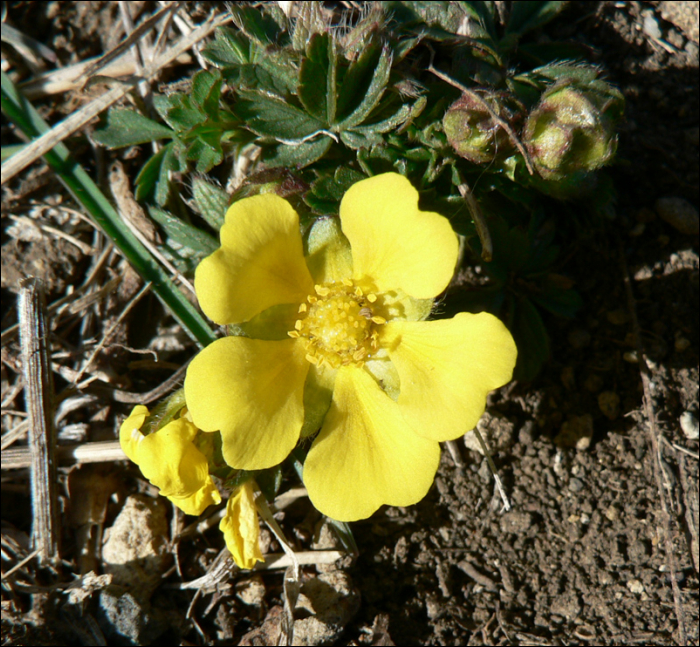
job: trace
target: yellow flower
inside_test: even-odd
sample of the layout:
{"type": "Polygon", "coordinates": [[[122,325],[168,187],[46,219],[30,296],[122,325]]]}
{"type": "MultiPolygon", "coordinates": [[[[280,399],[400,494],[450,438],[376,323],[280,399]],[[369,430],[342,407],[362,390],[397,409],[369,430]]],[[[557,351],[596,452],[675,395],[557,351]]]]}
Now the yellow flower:
{"type": "Polygon", "coordinates": [[[303,479],[314,506],[336,520],[351,521],[367,517],[383,504],[403,506],[414,504],[426,495],[439,464],[439,441],[457,438],[473,428],[484,410],[487,392],[510,381],[516,357],[515,343],[504,325],[492,315],[461,313],[449,320],[423,321],[430,313],[434,298],[448,286],[456,263],[459,243],[447,219],[435,213],[418,210],[418,193],[402,175],[387,173],[358,182],[347,191],[340,205],[340,219],[317,220],[304,250],[297,214],[287,201],[271,193],[240,200],[229,208],[221,234],[221,247],[198,265],[194,283],[202,310],[217,324],[238,324],[238,335],[217,340],[198,354],[190,364],[184,384],[187,404],[195,424],[204,431],[221,431],[224,459],[234,468],[250,470],[272,467],[282,461],[300,440],[320,428],[304,464],[303,479]]]}
{"type": "Polygon", "coordinates": [[[127,457],[138,465],[144,476],[155,486],[159,488],[161,495],[165,496],[186,514],[199,515],[210,505],[220,503],[221,497],[209,474],[208,460],[193,442],[199,430],[185,416],[172,421],[157,431],[146,436],[140,430],[149,412],[145,406],[139,404],[121,425],[120,432],[120,444],[127,457]]]}
{"type": "Polygon", "coordinates": [[[224,536],[227,547],[232,556],[235,563],[241,568],[252,569],[256,563],[264,561],[259,544],[259,530],[258,517],[252,483],[248,481],[239,487],[235,493],[228,499],[226,514],[222,519],[219,526],[224,536]]]}

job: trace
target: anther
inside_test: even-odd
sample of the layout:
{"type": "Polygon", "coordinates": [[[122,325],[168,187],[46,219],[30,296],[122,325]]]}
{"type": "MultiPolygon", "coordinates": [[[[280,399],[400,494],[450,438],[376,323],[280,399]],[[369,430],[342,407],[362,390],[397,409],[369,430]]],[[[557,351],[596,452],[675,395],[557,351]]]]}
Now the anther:
{"type": "Polygon", "coordinates": [[[298,313],[302,313],[307,312],[308,308],[307,304],[305,303],[301,303],[298,310],[298,313]]]}
{"type": "Polygon", "coordinates": [[[377,296],[376,295],[372,293],[368,293],[366,296],[367,300],[371,303],[372,303],[376,302],[377,298],[377,296]]]}
{"type": "Polygon", "coordinates": [[[371,316],[371,321],[379,325],[384,324],[386,323],[386,319],[380,316],[371,316]]]}

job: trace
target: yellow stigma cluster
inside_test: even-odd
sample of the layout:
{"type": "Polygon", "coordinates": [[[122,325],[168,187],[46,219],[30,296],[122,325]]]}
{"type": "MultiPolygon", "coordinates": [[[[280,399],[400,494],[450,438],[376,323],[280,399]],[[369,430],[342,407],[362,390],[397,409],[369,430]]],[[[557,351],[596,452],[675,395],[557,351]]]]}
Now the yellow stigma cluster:
{"type": "Polygon", "coordinates": [[[387,322],[384,318],[374,314],[372,307],[378,297],[372,293],[365,294],[363,290],[347,279],[340,283],[331,283],[315,286],[315,294],[309,295],[306,302],[302,303],[299,308],[300,317],[295,323],[295,330],[288,332],[289,337],[303,340],[307,352],[306,359],[317,366],[329,366],[333,368],[351,364],[361,367],[365,360],[377,347],[377,333],[373,324],[381,325],[387,322]]]}

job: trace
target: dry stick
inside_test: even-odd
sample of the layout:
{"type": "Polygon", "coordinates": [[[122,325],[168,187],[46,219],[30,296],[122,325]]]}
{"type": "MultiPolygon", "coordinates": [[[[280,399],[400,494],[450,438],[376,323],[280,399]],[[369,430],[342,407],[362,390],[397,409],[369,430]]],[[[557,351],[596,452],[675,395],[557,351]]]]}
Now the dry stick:
{"type": "Polygon", "coordinates": [[[31,494],[33,516],[32,531],[33,546],[39,550],[39,562],[45,565],[57,564],[60,559],[59,550],[59,531],[55,457],[56,435],[53,423],[52,403],[53,391],[52,374],[48,357],[48,327],[46,317],[46,306],[42,283],[39,279],[29,278],[21,281],[18,307],[20,323],[20,340],[22,352],[22,367],[25,386],[25,397],[28,411],[29,437],[29,449],[31,453],[31,494]]]}
{"type": "Polygon", "coordinates": [[[75,132],[138,85],[142,81],[147,80],[156,75],[160,69],[168,64],[193,45],[210,34],[214,29],[230,19],[228,15],[210,18],[193,32],[182,39],[145,69],[143,75],[132,79],[127,83],[111,89],[70,116],[7,160],[0,169],[1,177],[1,185],[5,183],[60,142],[75,132]]]}
{"type": "Polygon", "coordinates": [[[664,543],[668,572],[671,582],[673,594],[675,612],[678,624],[679,640],[680,645],[688,644],[683,614],[681,595],[676,576],[676,563],[671,536],[671,529],[670,516],[661,474],[660,457],[660,451],[658,439],[659,433],[656,423],[656,416],[650,388],[650,377],[642,342],[641,331],[637,317],[636,304],[632,290],[631,281],[622,243],[618,241],[619,253],[629,310],[631,316],[640,372],[643,386],[645,412],[648,422],[648,437],[652,449],[653,463],[653,470],[662,511],[662,519],[664,535],[664,543]]]}
{"type": "Polygon", "coordinates": [[[487,224],[479,205],[469,185],[461,177],[461,182],[457,187],[462,197],[466,202],[482,245],[481,257],[484,262],[491,262],[493,258],[493,244],[487,224]]]}

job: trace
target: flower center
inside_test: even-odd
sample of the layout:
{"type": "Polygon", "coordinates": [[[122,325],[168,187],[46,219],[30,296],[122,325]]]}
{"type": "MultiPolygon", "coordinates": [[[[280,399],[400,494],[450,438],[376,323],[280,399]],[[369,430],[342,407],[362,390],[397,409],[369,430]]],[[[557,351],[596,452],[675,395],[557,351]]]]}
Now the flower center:
{"type": "Polygon", "coordinates": [[[288,332],[289,337],[303,340],[307,352],[306,359],[317,366],[329,366],[333,368],[351,364],[362,366],[365,360],[377,346],[377,332],[374,326],[386,323],[384,318],[374,314],[373,305],[378,299],[374,293],[366,293],[351,281],[347,279],[340,283],[329,283],[315,286],[315,293],[308,296],[306,301],[299,306],[299,317],[295,323],[295,330],[288,332]]]}

